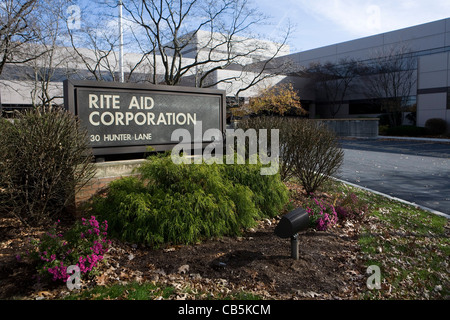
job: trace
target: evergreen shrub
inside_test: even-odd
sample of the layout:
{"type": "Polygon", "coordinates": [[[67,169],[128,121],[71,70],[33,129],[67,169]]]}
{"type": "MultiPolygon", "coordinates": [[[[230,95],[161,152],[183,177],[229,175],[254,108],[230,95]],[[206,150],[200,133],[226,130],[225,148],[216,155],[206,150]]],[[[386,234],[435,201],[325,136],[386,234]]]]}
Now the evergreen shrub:
{"type": "Polygon", "coordinates": [[[147,244],[156,247],[164,243],[181,244],[192,244],[208,238],[229,235],[239,235],[243,229],[255,226],[257,219],[278,215],[288,201],[288,192],[278,175],[260,176],[261,164],[219,164],[174,164],[170,156],[166,155],[152,156],[138,169],[139,176],[121,178],[111,183],[105,196],[96,198],[93,202],[92,211],[108,221],[110,234],[124,241],[147,244]]]}
{"type": "Polygon", "coordinates": [[[428,119],[425,123],[425,130],[426,128],[428,134],[433,135],[442,135],[446,133],[447,129],[447,123],[444,119],[438,118],[430,118],[432,119],[428,119]]]}

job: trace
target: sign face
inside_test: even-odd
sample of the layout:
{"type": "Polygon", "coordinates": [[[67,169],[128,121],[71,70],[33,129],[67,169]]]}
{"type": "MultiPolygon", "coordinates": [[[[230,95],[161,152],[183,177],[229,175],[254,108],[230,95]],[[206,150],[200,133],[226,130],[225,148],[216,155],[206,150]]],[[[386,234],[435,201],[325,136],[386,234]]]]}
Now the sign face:
{"type": "MultiPolygon", "coordinates": [[[[83,126],[87,129],[94,155],[145,152],[149,145],[158,151],[171,150],[179,141],[171,141],[172,131],[181,128],[186,129],[193,135],[195,125],[201,123],[203,138],[203,132],[209,129],[218,129],[224,132],[225,128],[225,91],[221,90],[203,89],[187,87],[113,83],[89,81],[75,81],[65,80],[64,85],[64,99],[66,108],[78,116],[83,126]]],[[[205,144],[212,141],[194,141],[205,144]]]]}

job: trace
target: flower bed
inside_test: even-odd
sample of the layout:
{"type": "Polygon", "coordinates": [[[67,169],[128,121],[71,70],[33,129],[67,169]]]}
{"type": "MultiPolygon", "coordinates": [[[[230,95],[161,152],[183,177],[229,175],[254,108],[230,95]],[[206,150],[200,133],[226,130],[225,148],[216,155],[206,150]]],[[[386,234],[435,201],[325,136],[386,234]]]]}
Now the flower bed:
{"type": "MultiPolygon", "coordinates": [[[[26,253],[28,256],[37,263],[37,269],[40,275],[46,277],[51,276],[53,281],[61,280],[65,283],[70,276],[67,271],[69,266],[77,266],[82,274],[89,275],[98,266],[99,262],[103,260],[103,255],[107,252],[110,242],[107,238],[107,233],[108,225],[106,220],[100,224],[93,215],[89,220],[84,218],[80,221],[77,221],[73,227],[64,234],[57,231],[59,220],[54,225],[52,229],[43,235],[41,239],[33,242],[34,251],[26,253]]],[[[18,260],[22,257],[17,256],[18,260]]]]}

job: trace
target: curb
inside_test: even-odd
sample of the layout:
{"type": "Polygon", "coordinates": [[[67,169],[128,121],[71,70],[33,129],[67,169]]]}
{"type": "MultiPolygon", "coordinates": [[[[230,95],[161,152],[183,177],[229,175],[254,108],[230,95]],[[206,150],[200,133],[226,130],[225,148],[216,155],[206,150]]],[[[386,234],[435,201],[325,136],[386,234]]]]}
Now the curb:
{"type": "Polygon", "coordinates": [[[343,183],[375,194],[388,198],[388,199],[396,201],[424,210],[436,215],[442,216],[448,219],[450,219],[450,215],[430,208],[414,203],[395,197],[370,189],[359,185],[333,177],[331,178],[335,180],[343,183]]]}
{"type": "Polygon", "coordinates": [[[425,138],[407,137],[387,136],[380,136],[380,135],[375,139],[383,139],[402,140],[416,141],[431,142],[450,143],[450,139],[430,138],[425,138]]]}

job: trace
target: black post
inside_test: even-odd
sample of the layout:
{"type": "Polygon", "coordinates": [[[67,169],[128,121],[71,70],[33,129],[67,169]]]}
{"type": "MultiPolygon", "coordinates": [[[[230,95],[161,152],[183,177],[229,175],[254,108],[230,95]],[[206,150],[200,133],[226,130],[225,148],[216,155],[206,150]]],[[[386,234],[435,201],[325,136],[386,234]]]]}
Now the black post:
{"type": "Polygon", "coordinates": [[[292,236],[291,237],[291,256],[294,260],[298,260],[299,258],[299,250],[298,237],[298,233],[297,233],[292,236]]]}

